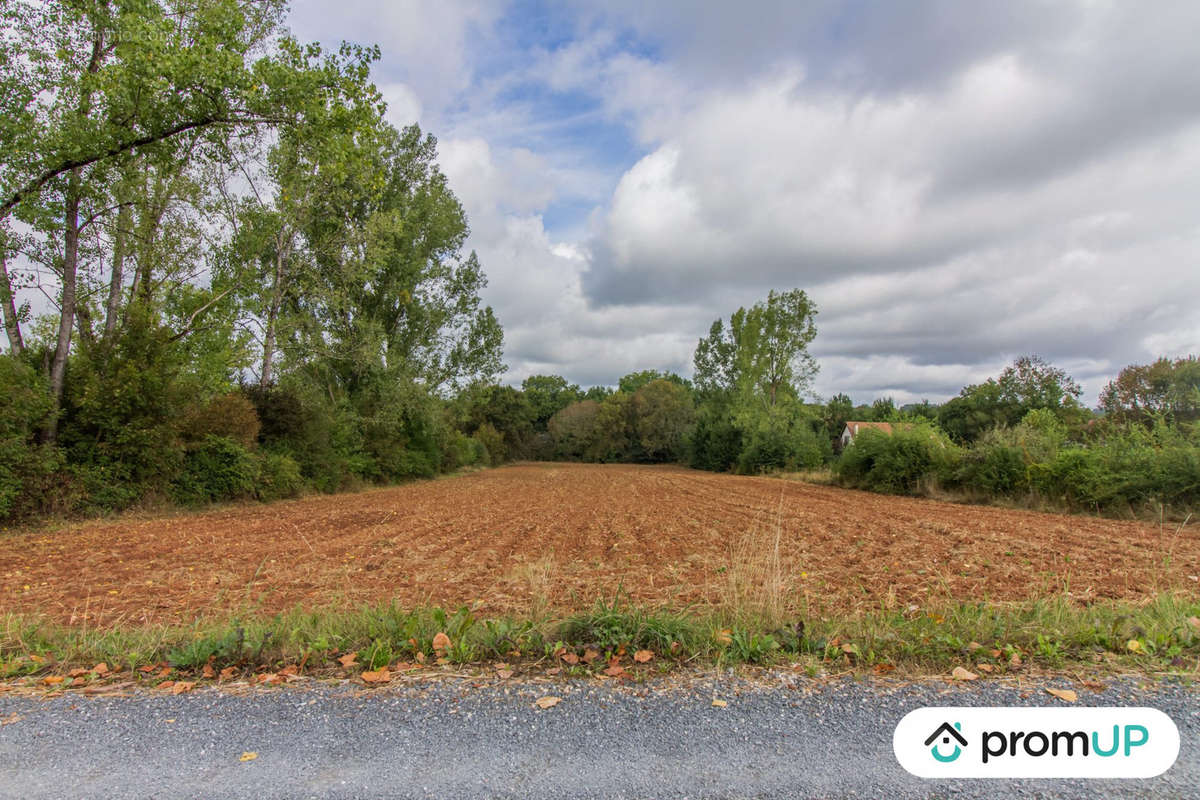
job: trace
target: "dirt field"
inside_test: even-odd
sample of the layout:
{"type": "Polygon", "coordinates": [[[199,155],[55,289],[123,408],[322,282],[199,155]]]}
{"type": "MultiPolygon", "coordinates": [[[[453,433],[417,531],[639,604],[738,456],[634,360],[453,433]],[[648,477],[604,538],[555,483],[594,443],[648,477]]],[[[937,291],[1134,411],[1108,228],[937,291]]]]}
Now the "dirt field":
{"type": "Polygon", "coordinates": [[[622,588],[633,600],[679,605],[727,602],[735,585],[762,585],[772,562],[780,564],[776,593],[789,607],[811,613],[921,604],[938,598],[1015,600],[1066,592],[1075,598],[1136,598],[1164,589],[1196,590],[1200,564],[1200,529],[1013,511],[890,497],[766,478],[737,477],[670,468],[613,465],[527,464],[401,487],[179,516],[85,524],[62,530],[0,537],[0,611],[42,612],[64,622],[96,624],[189,621],[198,615],[396,601],[404,605],[481,603],[481,612],[526,611],[537,605],[583,607],[622,588]]]}

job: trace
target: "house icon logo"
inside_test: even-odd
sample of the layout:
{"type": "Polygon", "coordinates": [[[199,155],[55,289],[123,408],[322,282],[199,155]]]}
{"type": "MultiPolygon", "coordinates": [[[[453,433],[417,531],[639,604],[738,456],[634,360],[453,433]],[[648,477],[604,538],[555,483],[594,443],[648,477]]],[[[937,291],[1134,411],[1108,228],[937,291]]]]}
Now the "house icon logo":
{"type": "Polygon", "coordinates": [[[961,722],[956,722],[952,725],[945,721],[924,742],[925,746],[930,746],[932,755],[938,762],[947,763],[955,761],[961,755],[961,748],[967,746],[967,741],[961,733],[961,722]],[[949,745],[952,738],[958,743],[954,745],[952,754],[944,755],[939,751],[939,745],[949,745]],[[935,743],[939,738],[940,742],[935,743]]]}

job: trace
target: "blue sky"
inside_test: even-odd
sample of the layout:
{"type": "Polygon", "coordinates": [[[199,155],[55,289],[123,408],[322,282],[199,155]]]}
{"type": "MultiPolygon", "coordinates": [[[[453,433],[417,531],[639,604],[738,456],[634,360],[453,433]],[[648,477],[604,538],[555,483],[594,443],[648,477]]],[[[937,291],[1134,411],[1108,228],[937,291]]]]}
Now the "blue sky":
{"type": "Polygon", "coordinates": [[[692,349],[714,320],[777,289],[804,288],[819,306],[816,393],[940,400],[999,371],[1016,356],[1034,352],[1069,370],[1084,386],[1087,403],[1124,364],[1200,351],[1200,49],[1200,4],[919,0],[910,3],[822,0],[810,2],[499,2],[472,0],[331,3],[295,2],[290,25],[300,39],[378,43],[384,54],[374,72],[396,125],[418,122],[439,138],[440,161],[472,222],[471,241],[492,281],[484,294],[505,327],[509,382],[537,373],[559,373],[579,384],[611,383],[636,368],[690,371],[692,349]]]}

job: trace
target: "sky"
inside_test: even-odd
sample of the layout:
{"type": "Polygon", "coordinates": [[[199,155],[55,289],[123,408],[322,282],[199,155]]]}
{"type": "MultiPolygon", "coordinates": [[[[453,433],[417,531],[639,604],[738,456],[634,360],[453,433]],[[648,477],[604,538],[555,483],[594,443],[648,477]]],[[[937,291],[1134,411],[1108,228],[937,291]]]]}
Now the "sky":
{"type": "Polygon", "coordinates": [[[383,48],[373,73],[396,126],[416,123],[439,139],[439,161],[471,222],[470,240],[491,282],[482,295],[504,326],[508,384],[534,374],[560,374],[573,383],[613,385],[627,372],[651,368],[690,375],[693,349],[713,322],[778,290],[803,289],[818,307],[814,393],[822,399],[843,391],[859,403],[890,395],[898,403],[945,399],[998,373],[1018,355],[1037,354],[1068,371],[1082,385],[1088,406],[1123,366],[1200,351],[1200,3],[1087,0],[878,0],[655,0],[507,2],[496,0],[296,0],[289,23],[296,37],[335,47],[342,39],[383,48]]]}

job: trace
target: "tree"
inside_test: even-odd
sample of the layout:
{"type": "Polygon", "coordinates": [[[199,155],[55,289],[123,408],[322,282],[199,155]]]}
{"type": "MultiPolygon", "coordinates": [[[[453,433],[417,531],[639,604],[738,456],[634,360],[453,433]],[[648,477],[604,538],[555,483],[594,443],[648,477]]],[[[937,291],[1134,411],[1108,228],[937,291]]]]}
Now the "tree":
{"type": "Polygon", "coordinates": [[[1048,409],[1053,411],[1077,404],[1078,399],[1082,392],[1080,386],[1063,370],[1052,365],[1037,355],[1021,356],[1002,372],[998,380],[1001,400],[1014,404],[1021,412],[1021,416],[1033,409],[1048,409]]]}
{"type": "Polygon", "coordinates": [[[980,384],[966,386],[960,393],[938,409],[937,420],[942,429],[958,442],[973,442],[993,427],[1015,425],[1029,412],[1036,409],[1047,409],[1068,425],[1080,423],[1087,413],[1076,400],[1082,392],[1077,383],[1065,372],[1037,356],[1025,356],[1015,360],[997,379],[991,378],[980,384]]]}
{"type": "Polygon", "coordinates": [[[593,446],[597,435],[596,427],[601,403],[589,399],[585,399],[562,408],[551,417],[547,426],[555,444],[555,453],[558,457],[572,459],[582,459],[593,446]]]}
{"type": "Polygon", "coordinates": [[[683,457],[687,440],[695,422],[695,407],[689,390],[680,384],[666,379],[656,379],[642,386],[632,395],[633,435],[636,443],[639,457],[644,460],[654,462],[664,462],[677,461],[683,457]]]}
{"type": "Polygon", "coordinates": [[[681,386],[690,391],[692,387],[691,382],[672,372],[661,372],[657,370],[649,369],[627,374],[620,379],[618,385],[618,390],[632,395],[644,386],[656,380],[665,380],[681,386]]]}
{"type": "Polygon", "coordinates": [[[770,291],[767,301],[758,303],[750,309],[739,308],[731,317],[727,328],[719,318],[713,323],[708,337],[700,340],[694,355],[695,383],[702,392],[725,391],[737,395],[744,401],[756,400],[767,407],[774,406],[784,397],[799,397],[806,392],[818,368],[806,349],[816,335],[814,320],[816,308],[801,289],[785,292],[770,291]]]}
{"type": "Polygon", "coordinates": [[[522,383],[522,390],[534,411],[535,416],[534,423],[540,429],[546,429],[548,422],[556,413],[581,399],[583,395],[578,385],[570,384],[562,377],[557,375],[536,375],[526,378],[522,383]]]}
{"type": "Polygon", "coordinates": [[[1161,417],[1172,423],[1190,422],[1200,419],[1200,359],[1193,355],[1173,360],[1163,357],[1148,365],[1130,365],[1121,370],[1116,379],[1108,383],[1100,395],[1100,406],[1107,416],[1117,421],[1152,425],[1155,419],[1161,417]]]}

